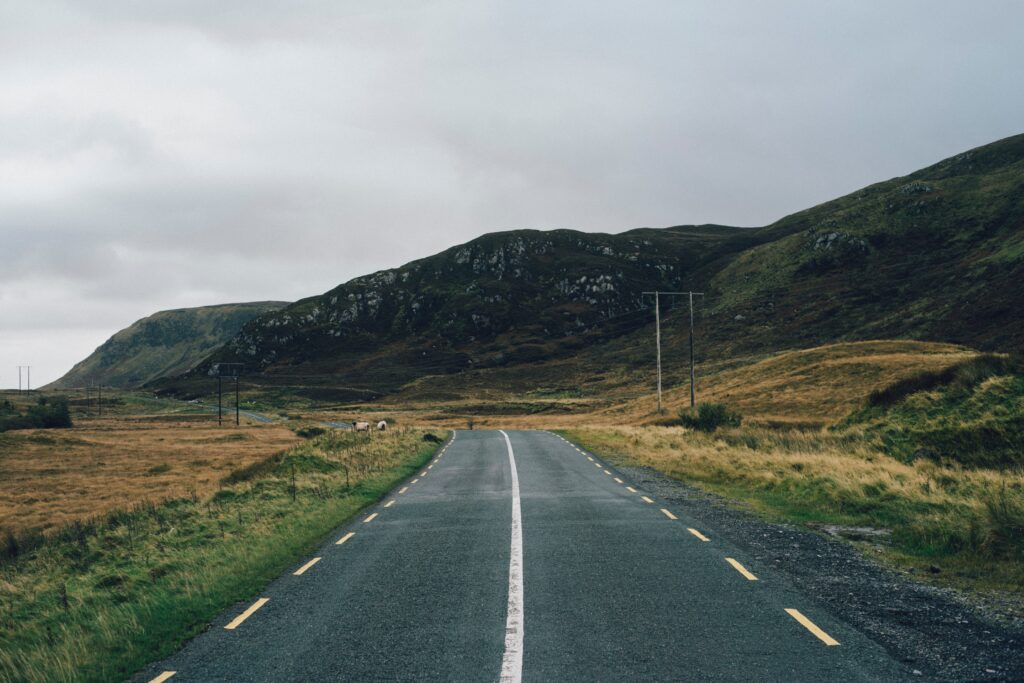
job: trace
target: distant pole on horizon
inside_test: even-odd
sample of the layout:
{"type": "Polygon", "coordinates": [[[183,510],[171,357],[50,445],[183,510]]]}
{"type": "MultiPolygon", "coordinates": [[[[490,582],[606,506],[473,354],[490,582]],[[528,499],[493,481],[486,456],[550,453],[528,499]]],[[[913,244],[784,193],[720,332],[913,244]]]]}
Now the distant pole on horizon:
{"type": "Polygon", "coordinates": [[[31,366],[24,366],[18,365],[18,376],[19,380],[18,387],[19,394],[26,393],[31,393],[31,375],[30,377],[31,366]],[[22,377],[22,369],[26,369],[26,379],[27,377],[26,386],[27,388],[23,390],[22,377]]]}
{"type": "Polygon", "coordinates": [[[642,292],[643,296],[654,295],[656,331],[657,379],[657,410],[660,415],[663,411],[662,392],[662,372],[661,349],[660,320],[660,296],[687,296],[689,301],[689,315],[690,319],[689,340],[690,370],[690,405],[692,409],[696,404],[695,379],[694,341],[694,313],[693,300],[694,296],[704,296],[704,293],[690,291],[684,292],[668,292],[654,291],[652,292],[642,292]]]}

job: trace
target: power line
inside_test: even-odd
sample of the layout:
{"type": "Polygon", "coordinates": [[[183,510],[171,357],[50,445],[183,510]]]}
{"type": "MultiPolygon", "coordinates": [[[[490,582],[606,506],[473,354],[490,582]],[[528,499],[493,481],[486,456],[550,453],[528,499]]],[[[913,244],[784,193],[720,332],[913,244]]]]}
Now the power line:
{"type": "Polygon", "coordinates": [[[662,397],[662,371],[661,348],[660,313],[660,296],[687,296],[689,300],[690,326],[689,339],[690,363],[690,382],[691,408],[695,406],[695,376],[694,353],[694,335],[693,296],[699,296],[704,297],[704,293],[689,292],[665,292],[655,291],[653,292],[642,292],[642,296],[654,296],[656,331],[657,379],[657,409],[659,414],[663,412],[662,397]]]}

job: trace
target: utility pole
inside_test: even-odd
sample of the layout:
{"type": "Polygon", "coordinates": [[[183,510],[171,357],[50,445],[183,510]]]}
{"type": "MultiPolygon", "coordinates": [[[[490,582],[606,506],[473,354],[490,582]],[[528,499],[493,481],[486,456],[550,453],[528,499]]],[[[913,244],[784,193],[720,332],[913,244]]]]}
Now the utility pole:
{"type": "Polygon", "coordinates": [[[98,396],[97,400],[99,417],[102,417],[102,384],[97,387],[98,391],[98,396]]]}
{"type": "Polygon", "coordinates": [[[659,414],[663,411],[662,398],[662,374],[661,351],[660,318],[660,295],[688,297],[690,310],[689,315],[690,319],[689,340],[690,370],[690,404],[692,409],[696,404],[695,380],[694,341],[694,309],[693,302],[694,296],[704,296],[703,293],[690,291],[684,292],[665,292],[656,291],[652,292],[642,292],[643,296],[653,295],[655,303],[656,336],[657,370],[657,407],[659,414]]]}
{"type": "Polygon", "coordinates": [[[236,426],[239,426],[240,423],[239,418],[239,378],[237,374],[235,376],[235,391],[236,413],[236,426]]]}
{"type": "Polygon", "coordinates": [[[218,426],[222,426],[222,378],[219,374],[218,377],[218,426]]]}

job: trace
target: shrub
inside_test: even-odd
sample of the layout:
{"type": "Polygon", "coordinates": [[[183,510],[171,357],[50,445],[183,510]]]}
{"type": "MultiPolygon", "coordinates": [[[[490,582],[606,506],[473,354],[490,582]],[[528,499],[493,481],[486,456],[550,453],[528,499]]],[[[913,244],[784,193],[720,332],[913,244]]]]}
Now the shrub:
{"type": "Polygon", "coordinates": [[[1021,372],[1021,363],[1019,359],[995,354],[984,354],[939,371],[924,371],[898,381],[882,389],[873,391],[869,396],[868,403],[874,407],[888,407],[915,393],[932,390],[945,386],[949,386],[955,389],[970,389],[992,376],[1017,373],[1021,372]]]}
{"type": "Polygon", "coordinates": [[[738,427],[742,421],[742,417],[737,413],[729,409],[725,404],[717,403],[702,403],[695,414],[691,409],[680,409],[679,414],[680,423],[686,427],[706,432],[713,432],[720,427],[738,427]]]}
{"type": "Polygon", "coordinates": [[[325,429],[317,426],[298,428],[295,432],[298,436],[307,439],[315,438],[322,435],[327,432],[325,429]]]}
{"type": "Polygon", "coordinates": [[[25,415],[21,415],[13,411],[13,406],[7,405],[0,415],[0,432],[7,430],[42,428],[65,428],[73,426],[67,400],[63,398],[49,399],[41,397],[36,405],[29,407],[25,415]]]}

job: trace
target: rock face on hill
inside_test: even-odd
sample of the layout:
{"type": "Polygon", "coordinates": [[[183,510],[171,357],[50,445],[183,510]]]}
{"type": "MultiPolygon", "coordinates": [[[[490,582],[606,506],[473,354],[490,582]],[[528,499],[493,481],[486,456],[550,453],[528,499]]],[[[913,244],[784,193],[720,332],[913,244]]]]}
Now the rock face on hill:
{"type": "Polygon", "coordinates": [[[68,388],[95,385],[124,388],[136,387],[158,378],[186,372],[239,332],[243,326],[257,316],[286,306],[286,302],[254,302],[162,311],[142,319],[115,334],[88,357],[74,366],[68,373],[51,384],[50,388],[68,388]]]}
{"type": "MultiPolygon", "coordinates": [[[[757,229],[699,226],[636,230],[614,235],[559,230],[547,232],[521,230],[491,234],[401,267],[359,278],[251,321],[190,376],[199,378],[213,361],[241,362],[268,382],[372,388],[386,392],[425,374],[450,373],[470,368],[523,363],[593,351],[612,338],[649,334],[650,302],[642,291],[694,289],[708,294],[698,324],[705,353],[721,357],[871,338],[906,338],[963,343],[982,348],[1010,349],[1024,342],[1024,138],[1018,135],[962,154],[905,177],[888,180],[757,229]]],[[[616,354],[589,354],[615,364],[616,354]]]]}

